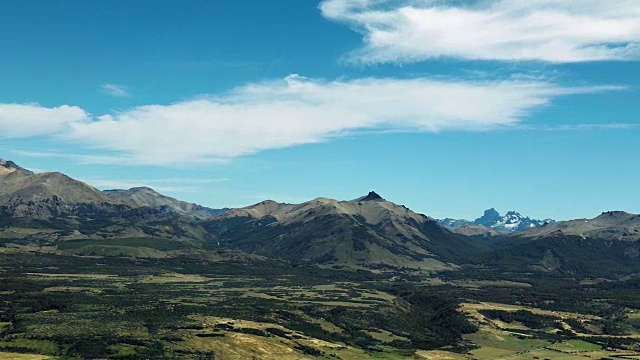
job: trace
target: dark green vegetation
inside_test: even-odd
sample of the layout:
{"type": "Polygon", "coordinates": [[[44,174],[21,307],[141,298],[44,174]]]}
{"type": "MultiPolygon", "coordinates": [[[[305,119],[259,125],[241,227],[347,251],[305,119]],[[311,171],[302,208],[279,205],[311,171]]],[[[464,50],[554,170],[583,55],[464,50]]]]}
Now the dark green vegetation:
{"type": "Polygon", "coordinates": [[[624,276],[636,274],[640,271],[640,241],[622,241],[587,238],[577,236],[558,235],[539,239],[508,237],[494,239],[488,242],[492,250],[484,256],[479,257],[477,263],[495,268],[499,268],[509,271],[521,271],[524,266],[534,272],[571,275],[578,277],[601,277],[624,276]]]}
{"type": "Polygon", "coordinates": [[[559,319],[552,316],[535,314],[529,311],[523,310],[518,310],[513,312],[502,310],[493,310],[487,309],[478,311],[486,317],[502,321],[506,323],[520,322],[527,327],[534,329],[544,329],[553,327],[559,319]]]}
{"type": "MultiPolygon", "coordinates": [[[[0,175],[0,352],[33,353],[65,359],[400,359],[426,357],[430,349],[446,350],[455,358],[495,359],[506,356],[512,359],[550,358],[549,353],[589,352],[589,357],[625,356],[638,350],[640,334],[640,242],[627,236],[624,241],[568,235],[558,232],[539,237],[503,237],[475,238],[453,233],[439,226],[434,220],[371,194],[348,202],[322,198],[296,205],[267,201],[200,221],[203,209],[147,190],[118,192],[116,199],[59,173],[35,174],[19,170],[0,175]],[[145,198],[127,199],[130,193],[145,198]]],[[[613,213],[599,218],[607,224],[621,216],[613,213]]],[[[636,219],[624,216],[626,232],[636,219]]]]}
{"type": "Polygon", "coordinates": [[[303,260],[323,264],[339,264],[371,267],[377,264],[395,264],[399,267],[412,266],[427,259],[436,259],[440,261],[455,262],[461,260],[463,256],[472,254],[480,249],[484,249],[484,245],[475,243],[469,238],[451,233],[430,222],[423,224],[414,221],[409,224],[421,233],[428,234],[430,240],[417,236],[409,237],[399,233],[388,234],[389,230],[383,225],[371,225],[359,216],[350,217],[334,215],[327,215],[305,222],[283,225],[275,223],[275,219],[268,217],[257,219],[242,217],[216,219],[205,222],[203,226],[224,243],[241,249],[271,257],[289,260],[303,260]]]}
{"type": "MultiPolygon", "coordinates": [[[[625,335],[640,334],[637,321],[632,321],[630,310],[640,308],[639,276],[617,281],[582,283],[575,278],[538,273],[500,274],[489,271],[464,270],[442,273],[446,282],[441,285],[421,284],[425,276],[399,271],[376,274],[366,271],[344,271],[270,260],[230,261],[212,261],[183,256],[160,259],[109,257],[96,258],[34,253],[0,254],[0,323],[4,324],[0,333],[0,351],[43,354],[72,359],[110,358],[115,359],[195,359],[236,358],[210,344],[234,340],[236,334],[271,342],[286,341],[297,355],[310,357],[367,358],[377,353],[403,357],[412,356],[415,349],[449,348],[463,353],[473,348],[473,344],[462,341],[463,335],[477,331],[477,326],[458,311],[458,302],[486,301],[594,316],[587,321],[525,311],[479,310],[487,319],[497,319],[509,324],[521,323],[531,330],[517,330],[520,334],[550,341],[581,338],[604,348],[637,349],[638,340],[625,335]],[[352,357],[313,342],[308,339],[321,340],[363,352],[352,357]],[[495,281],[478,288],[469,288],[460,281],[495,281]],[[532,285],[520,287],[500,285],[506,278],[532,285]],[[223,319],[243,320],[266,325],[257,327],[223,319]],[[220,319],[221,323],[211,326],[210,319],[220,319]],[[559,323],[571,325],[569,331],[559,323]]],[[[166,250],[170,243],[148,239],[122,239],[114,242],[127,247],[153,246],[166,250]]],[[[72,249],[92,245],[88,240],[63,242],[62,247],[72,249]]]]}
{"type": "MultiPolygon", "coordinates": [[[[250,352],[257,346],[275,354],[290,348],[295,359],[413,358],[417,350],[440,349],[474,354],[488,345],[471,333],[486,334],[488,324],[471,319],[458,310],[461,303],[485,302],[527,307],[515,310],[485,308],[477,311],[488,321],[497,320],[507,325],[499,330],[550,343],[576,339],[600,348],[638,351],[639,320],[632,313],[640,308],[640,278],[634,250],[638,243],[568,237],[541,239],[494,239],[481,241],[448,232],[431,221],[404,223],[429,239],[389,233],[390,226],[369,224],[362,218],[344,219],[332,214],[301,224],[280,225],[271,217],[256,219],[237,217],[197,223],[159,210],[128,210],[128,219],[97,212],[94,218],[54,218],[40,221],[39,229],[16,228],[24,219],[4,219],[13,226],[3,229],[4,238],[0,240],[0,351],[41,354],[67,359],[234,359],[270,357],[250,352]],[[449,267],[417,269],[410,260],[393,265],[377,263],[376,245],[401,259],[432,260],[449,267]],[[338,259],[331,254],[347,244],[354,254],[369,254],[363,257],[338,259]],[[573,317],[534,313],[529,308],[577,314],[573,317]],[[422,246],[424,253],[410,251],[416,245],[422,246]],[[389,238],[407,242],[401,247],[389,238]],[[298,254],[318,254],[306,259],[298,254]]],[[[480,359],[495,357],[480,353],[480,359]]]]}
{"type": "Polygon", "coordinates": [[[451,289],[453,294],[463,295],[471,300],[492,302],[515,305],[524,305],[536,308],[553,311],[562,311],[596,315],[603,317],[613,317],[623,309],[640,309],[639,275],[618,280],[596,281],[585,281],[580,278],[561,274],[527,273],[500,273],[487,269],[470,268],[456,272],[450,272],[442,275],[445,280],[454,282],[476,280],[488,280],[499,284],[502,281],[511,281],[526,284],[530,286],[497,286],[488,284],[471,292],[464,289],[456,288],[451,289]]]}
{"type": "MultiPolygon", "coordinates": [[[[95,259],[37,254],[0,255],[3,266],[0,278],[3,288],[0,294],[0,323],[6,323],[0,334],[0,349],[76,358],[112,358],[143,359],[208,358],[208,351],[185,353],[189,339],[225,337],[223,333],[203,334],[198,331],[205,329],[198,317],[212,317],[247,320],[280,326],[327,342],[338,343],[372,352],[390,351],[405,352],[417,348],[429,348],[458,344],[462,334],[476,330],[457,309],[457,302],[440,291],[427,291],[423,288],[407,285],[391,288],[392,294],[381,292],[378,286],[389,281],[389,276],[360,272],[336,271],[303,266],[290,267],[278,262],[226,263],[201,262],[186,258],[149,260],[114,258],[95,259]],[[392,342],[383,342],[369,335],[367,331],[387,331],[398,338],[392,342]],[[179,269],[182,275],[178,278],[167,274],[179,269]]],[[[288,333],[277,328],[269,330],[224,326],[217,329],[266,337],[286,337],[288,333]]],[[[299,352],[313,355],[312,345],[299,345],[299,352]]]]}

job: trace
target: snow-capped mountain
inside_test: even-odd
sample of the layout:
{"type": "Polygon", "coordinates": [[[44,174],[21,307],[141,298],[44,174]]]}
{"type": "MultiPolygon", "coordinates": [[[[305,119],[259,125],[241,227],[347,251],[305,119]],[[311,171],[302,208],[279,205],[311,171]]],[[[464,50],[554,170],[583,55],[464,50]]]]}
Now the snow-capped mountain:
{"type": "Polygon", "coordinates": [[[440,225],[450,229],[457,229],[464,226],[477,225],[485,227],[489,229],[505,232],[514,232],[555,222],[550,219],[541,220],[533,219],[526,217],[515,211],[509,211],[504,216],[494,209],[490,209],[486,210],[482,216],[474,221],[447,218],[447,219],[437,220],[440,225]]]}
{"type": "Polygon", "coordinates": [[[445,219],[438,219],[437,222],[442,226],[448,229],[454,230],[457,229],[467,226],[474,225],[473,221],[466,220],[464,219],[459,219],[447,218],[445,219]]]}

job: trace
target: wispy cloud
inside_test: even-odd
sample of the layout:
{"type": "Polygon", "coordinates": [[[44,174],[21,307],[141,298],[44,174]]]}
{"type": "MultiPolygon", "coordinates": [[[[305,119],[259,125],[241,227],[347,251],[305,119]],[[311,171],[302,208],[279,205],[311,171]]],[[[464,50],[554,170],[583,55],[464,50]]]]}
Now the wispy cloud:
{"type": "Polygon", "coordinates": [[[176,178],[154,179],[115,179],[93,178],[89,178],[84,181],[101,189],[128,189],[138,187],[150,187],[159,192],[176,193],[194,193],[203,191],[203,186],[219,183],[228,182],[226,178],[217,179],[199,178],[186,178],[182,179],[176,178]]]}
{"type": "Polygon", "coordinates": [[[101,85],[101,89],[104,94],[117,97],[130,97],[131,95],[126,87],[122,85],[112,84],[106,83],[108,84],[105,84],[101,85]]]}
{"type": "Polygon", "coordinates": [[[131,165],[138,164],[126,155],[102,155],[80,154],[68,152],[54,151],[38,151],[15,149],[11,149],[10,151],[15,154],[29,157],[52,158],[62,158],[69,159],[82,164],[114,164],[131,165]]]}
{"type": "Polygon", "coordinates": [[[233,206],[231,207],[244,207],[252,205],[258,202],[261,202],[266,200],[270,200],[282,203],[295,204],[299,204],[308,201],[314,197],[310,196],[292,196],[283,194],[263,193],[258,194],[242,196],[243,199],[247,199],[250,203],[241,205],[233,206]]]}
{"type": "Polygon", "coordinates": [[[25,150],[15,149],[11,149],[10,151],[15,154],[24,156],[33,157],[62,157],[66,155],[64,153],[49,151],[35,151],[25,150]]]}
{"type": "Polygon", "coordinates": [[[229,182],[229,178],[163,178],[161,179],[153,179],[143,180],[147,183],[152,184],[160,183],[161,184],[189,184],[198,185],[229,182]]]}
{"type": "Polygon", "coordinates": [[[396,62],[400,63],[413,62],[442,57],[476,60],[491,60],[514,61],[528,60],[561,63],[612,60],[640,60],[640,2],[636,0],[537,0],[533,1],[515,0],[483,0],[467,2],[448,0],[324,0],[320,6],[323,16],[334,21],[344,23],[363,35],[364,46],[349,55],[350,60],[365,63],[396,62]]]}
{"type": "Polygon", "coordinates": [[[180,165],[198,163],[225,163],[234,158],[268,150],[321,142],[370,131],[404,132],[473,131],[493,129],[519,124],[532,112],[547,105],[557,97],[622,89],[615,86],[565,87],[534,78],[514,78],[503,80],[468,80],[420,78],[412,79],[377,78],[325,81],[292,75],[282,80],[249,84],[222,95],[203,97],[167,105],[151,105],[138,107],[113,114],[91,117],[84,110],[70,106],[48,109],[33,105],[22,105],[24,114],[34,109],[36,118],[42,112],[68,111],[69,118],[59,115],[64,126],[54,131],[57,139],[84,145],[92,151],[84,154],[45,152],[38,154],[32,151],[30,156],[55,156],[69,158],[81,163],[112,164],[180,165]]]}
{"type": "MultiPolygon", "coordinates": [[[[142,182],[134,181],[103,179],[83,179],[84,182],[103,190],[122,189],[129,189],[137,187],[149,187],[149,185],[142,182]]],[[[160,185],[158,186],[150,186],[156,191],[163,193],[196,193],[201,192],[202,189],[192,186],[171,185],[167,186],[160,185]]]]}
{"type": "MultiPolygon", "coordinates": [[[[114,154],[111,151],[106,154],[81,154],[68,152],[50,151],[37,151],[14,149],[7,150],[18,155],[33,157],[39,157],[62,158],[72,160],[77,163],[82,164],[107,165],[157,165],[159,163],[144,161],[144,159],[136,158],[126,153],[114,154]]],[[[231,159],[209,159],[201,158],[199,159],[186,159],[183,164],[195,165],[193,164],[221,165],[228,164],[231,159]]],[[[180,165],[180,162],[170,164],[175,166],[180,165]]]]}
{"type": "Polygon", "coordinates": [[[610,123],[608,124],[569,124],[547,125],[518,125],[513,129],[520,130],[543,131],[582,131],[615,130],[633,130],[640,129],[640,124],[620,123],[610,123]]]}
{"type": "Polygon", "coordinates": [[[280,81],[251,84],[237,89],[226,95],[201,98],[169,105],[152,105],[135,108],[118,114],[102,116],[95,121],[74,124],[68,138],[110,151],[120,152],[141,163],[162,165],[211,160],[221,161],[266,150],[320,142],[346,135],[355,130],[388,129],[400,129],[415,132],[430,131],[487,129],[517,123],[533,111],[548,104],[556,96],[618,89],[610,87],[564,88],[547,82],[530,80],[482,81],[415,79],[370,79],[327,81],[312,80],[295,75],[280,81]]]}

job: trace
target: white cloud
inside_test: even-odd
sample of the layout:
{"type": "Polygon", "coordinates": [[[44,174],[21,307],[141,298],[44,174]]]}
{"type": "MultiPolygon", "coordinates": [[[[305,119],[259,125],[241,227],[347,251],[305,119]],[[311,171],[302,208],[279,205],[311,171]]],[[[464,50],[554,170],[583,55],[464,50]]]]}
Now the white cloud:
{"type": "Polygon", "coordinates": [[[558,86],[541,79],[521,77],[498,81],[478,81],[419,78],[415,79],[372,78],[355,80],[320,81],[292,75],[283,80],[245,85],[224,95],[204,97],[168,105],[152,105],[137,107],[118,113],[94,117],[78,107],[65,105],[54,108],[45,108],[36,104],[0,104],[0,137],[26,137],[38,135],[53,135],[55,139],[84,145],[91,152],[44,152],[36,150],[21,151],[23,155],[67,158],[80,163],[144,165],[174,165],[200,163],[225,163],[234,158],[267,150],[320,142],[372,132],[435,132],[445,130],[475,131],[517,125],[533,111],[548,104],[557,96],[621,89],[616,87],[594,87],[574,88],[558,86]]]}
{"type": "Polygon", "coordinates": [[[0,104],[0,138],[22,138],[50,134],[63,131],[69,124],[88,120],[89,116],[84,110],[78,107],[65,105],[52,108],[43,107],[38,104],[0,104]]]}
{"type": "Polygon", "coordinates": [[[222,161],[266,150],[326,141],[359,130],[398,129],[410,131],[479,130],[516,124],[532,111],[547,104],[556,96],[614,89],[605,87],[597,88],[564,88],[543,81],[529,80],[482,81],[465,81],[421,79],[369,79],[334,81],[314,81],[293,74],[282,81],[253,84],[238,88],[223,96],[207,97],[166,105],[142,106],[112,115],[104,115],[90,122],[73,123],[67,138],[120,155],[125,163],[165,165],[212,161],[222,161]]]}
{"type": "Polygon", "coordinates": [[[111,179],[89,178],[85,182],[101,189],[128,189],[136,187],[150,187],[159,192],[188,193],[200,192],[203,190],[202,186],[209,184],[220,183],[228,181],[228,179],[187,178],[147,179],[143,179],[115,180],[111,179]]]}
{"type": "Polygon", "coordinates": [[[414,62],[441,57],[477,60],[497,60],[510,61],[529,60],[561,63],[610,60],[640,60],[640,0],[478,0],[467,2],[448,0],[324,0],[320,6],[323,16],[335,21],[347,24],[364,36],[364,47],[350,54],[350,60],[366,63],[402,62],[414,62]]]}
{"type": "Polygon", "coordinates": [[[104,84],[100,86],[103,92],[103,93],[111,96],[120,97],[129,97],[131,96],[126,87],[121,85],[111,84],[104,84]]]}

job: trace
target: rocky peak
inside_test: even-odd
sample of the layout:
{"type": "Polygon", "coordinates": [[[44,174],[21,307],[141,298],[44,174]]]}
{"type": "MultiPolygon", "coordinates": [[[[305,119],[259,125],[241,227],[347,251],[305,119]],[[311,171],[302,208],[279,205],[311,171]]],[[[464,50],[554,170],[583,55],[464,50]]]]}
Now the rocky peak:
{"type": "Polygon", "coordinates": [[[493,208],[484,211],[484,215],[477,219],[476,219],[474,223],[478,225],[482,225],[484,226],[492,224],[500,220],[501,216],[498,211],[497,211],[493,208]]]}
{"type": "Polygon", "coordinates": [[[33,174],[32,173],[32,172],[26,169],[21,167],[12,161],[8,160],[5,160],[0,158],[0,168],[4,169],[5,171],[0,172],[0,174],[5,173],[16,171],[20,171],[33,174]]]}
{"type": "Polygon", "coordinates": [[[601,216],[607,216],[611,217],[620,216],[625,216],[632,215],[624,211],[608,211],[602,213],[601,216]]]}
{"type": "Polygon", "coordinates": [[[633,215],[624,211],[606,211],[608,212],[604,212],[595,219],[606,220],[610,220],[625,219],[631,217],[633,217],[633,215]]]}
{"type": "Polygon", "coordinates": [[[380,195],[373,191],[371,191],[365,196],[357,200],[364,202],[365,201],[384,201],[384,200],[380,195]]]}

